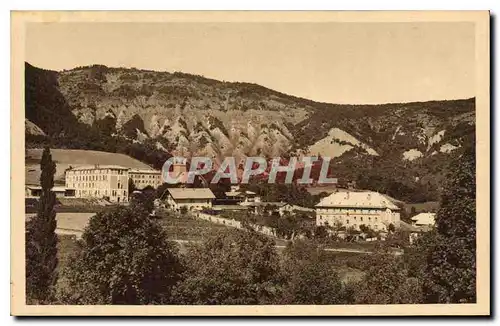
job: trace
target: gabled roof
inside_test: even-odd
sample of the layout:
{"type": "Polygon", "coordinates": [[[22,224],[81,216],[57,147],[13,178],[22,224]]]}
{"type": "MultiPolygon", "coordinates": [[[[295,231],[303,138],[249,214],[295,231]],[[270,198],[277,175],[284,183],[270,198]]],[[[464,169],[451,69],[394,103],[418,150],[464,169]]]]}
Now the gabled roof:
{"type": "Polygon", "coordinates": [[[216,197],[215,196],[212,191],[208,188],[168,188],[167,190],[174,200],[175,199],[213,199],[216,197]]]}
{"type": "Polygon", "coordinates": [[[337,192],[330,195],[322,199],[315,207],[337,207],[341,208],[345,207],[360,208],[378,208],[383,209],[388,208],[394,210],[399,209],[395,204],[382,194],[375,192],[370,191],[354,192],[349,191],[347,192],[337,192]]]}

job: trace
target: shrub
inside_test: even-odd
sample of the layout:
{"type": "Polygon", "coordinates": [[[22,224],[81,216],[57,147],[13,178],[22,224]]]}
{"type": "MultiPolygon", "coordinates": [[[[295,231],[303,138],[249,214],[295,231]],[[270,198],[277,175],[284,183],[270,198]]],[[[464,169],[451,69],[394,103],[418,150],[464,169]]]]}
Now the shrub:
{"type": "Polygon", "coordinates": [[[62,302],[69,304],[164,304],[169,303],[171,289],[178,281],[182,270],[175,245],[168,241],[165,232],[157,223],[149,218],[147,212],[137,207],[131,208],[118,206],[104,212],[99,213],[90,219],[89,224],[83,234],[80,249],[73,258],[73,262],[64,272],[64,276],[67,280],[68,290],[63,290],[60,296],[62,302]]]}
{"type": "Polygon", "coordinates": [[[176,304],[271,304],[276,298],[279,270],[278,258],[273,241],[259,234],[249,231],[243,231],[235,229],[224,229],[210,236],[207,240],[190,248],[186,256],[186,263],[187,269],[184,280],[174,290],[173,297],[176,304]]]}

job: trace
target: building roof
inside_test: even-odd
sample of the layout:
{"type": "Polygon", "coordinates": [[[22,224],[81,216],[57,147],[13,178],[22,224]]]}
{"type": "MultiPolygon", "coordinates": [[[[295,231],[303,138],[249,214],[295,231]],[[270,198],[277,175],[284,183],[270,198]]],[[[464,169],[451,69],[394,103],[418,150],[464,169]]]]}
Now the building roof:
{"type": "Polygon", "coordinates": [[[379,193],[370,191],[366,191],[358,192],[349,191],[347,192],[337,192],[330,195],[322,199],[315,207],[342,207],[365,208],[379,208],[383,209],[387,208],[395,210],[399,209],[396,205],[383,195],[379,193]]]}
{"type": "Polygon", "coordinates": [[[286,205],[286,203],[284,202],[243,202],[238,205],[244,206],[257,207],[264,207],[269,206],[273,207],[278,207],[278,208],[286,205]]]}
{"type": "Polygon", "coordinates": [[[129,173],[146,173],[157,174],[161,174],[161,171],[157,170],[149,169],[131,169],[130,168],[129,173]]]}
{"type": "Polygon", "coordinates": [[[167,190],[170,194],[174,200],[177,199],[213,199],[216,197],[215,196],[212,191],[208,188],[168,188],[167,190]]]}
{"type": "Polygon", "coordinates": [[[297,211],[310,212],[314,212],[314,209],[291,204],[287,204],[283,206],[283,208],[289,209],[293,211],[297,211]]]}
{"type": "MultiPolygon", "coordinates": [[[[54,186],[51,190],[54,192],[63,192],[67,190],[72,190],[72,188],[68,188],[60,186],[54,186]]],[[[41,186],[33,185],[28,185],[25,187],[31,190],[41,190],[42,188],[41,186]]]]}
{"type": "Polygon", "coordinates": [[[230,192],[225,192],[225,195],[229,197],[240,197],[243,195],[240,192],[236,191],[228,191],[230,192]]]}
{"type": "Polygon", "coordinates": [[[421,213],[412,217],[411,220],[415,222],[415,224],[420,225],[433,225],[435,224],[435,220],[436,214],[434,213],[421,213]]]}
{"type": "Polygon", "coordinates": [[[124,166],[114,165],[102,165],[97,164],[93,165],[84,165],[71,167],[66,170],[84,170],[103,169],[113,169],[124,170],[128,170],[131,168],[122,167],[124,166]]]}

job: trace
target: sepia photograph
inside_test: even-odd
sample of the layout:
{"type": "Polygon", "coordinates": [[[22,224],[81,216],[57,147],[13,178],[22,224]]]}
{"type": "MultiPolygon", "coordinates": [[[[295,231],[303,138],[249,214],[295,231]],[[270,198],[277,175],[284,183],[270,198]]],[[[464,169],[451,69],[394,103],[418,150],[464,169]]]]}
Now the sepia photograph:
{"type": "Polygon", "coordinates": [[[11,248],[11,315],[37,315],[319,315],[342,316],[435,315],[490,315],[490,98],[489,11],[350,12],[222,12],[11,12],[11,120],[11,248]]]}

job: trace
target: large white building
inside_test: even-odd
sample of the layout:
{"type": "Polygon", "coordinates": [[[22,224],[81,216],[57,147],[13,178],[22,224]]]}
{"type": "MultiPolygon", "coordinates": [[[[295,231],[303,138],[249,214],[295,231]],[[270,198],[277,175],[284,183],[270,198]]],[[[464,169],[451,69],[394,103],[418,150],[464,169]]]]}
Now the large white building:
{"type": "Polygon", "coordinates": [[[162,184],[161,171],[146,169],[131,169],[128,171],[129,177],[132,181],[137,189],[143,189],[149,186],[154,188],[158,188],[162,184]]]}
{"type": "Polygon", "coordinates": [[[361,225],[365,225],[376,231],[386,231],[390,224],[398,228],[400,220],[400,209],[386,197],[380,193],[368,191],[358,192],[349,191],[347,192],[336,192],[322,199],[316,206],[316,223],[318,226],[327,224],[333,226],[338,222],[347,228],[353,227],[355,229],[359,230],[361,225]]]}
{"type": "Polygon", "coordinates": [[[88,166],[71,167],[66,170],[65,179],[66,188],[75,189],[75,197],[80,198],[101,198],[106,199],[112,202],[128,202],[128,168],[115,165],[94,165],[88,166]]]}
{"type": "Polygon", "coordinates": [[[141,189],[149,185],[157,188],[161,183],[161,175],[160,171],[131,169],[116,165],[91,165],[85,166],[71,167],[65,171],[65,186],[69,189],[74,189],[74,196],[77,198],[100,198],[119,203],[128,202],[128,181],[131,177],[137,188],[141,189]]]}

